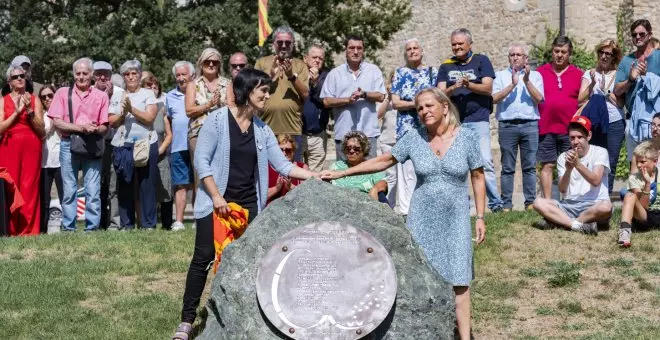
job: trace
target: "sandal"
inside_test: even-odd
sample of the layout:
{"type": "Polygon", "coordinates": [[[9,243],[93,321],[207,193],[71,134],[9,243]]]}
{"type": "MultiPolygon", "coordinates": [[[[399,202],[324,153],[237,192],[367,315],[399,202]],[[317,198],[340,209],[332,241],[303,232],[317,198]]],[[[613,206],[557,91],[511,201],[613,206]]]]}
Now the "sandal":
{"type": "Polygon", "coordinates": [[[189,323],[185,322],[181,322],[178,326],[173,337],[172,336],[172,340],[187,340],[191,339],[191,335],[193,331],[192,325],[189,323]]]}

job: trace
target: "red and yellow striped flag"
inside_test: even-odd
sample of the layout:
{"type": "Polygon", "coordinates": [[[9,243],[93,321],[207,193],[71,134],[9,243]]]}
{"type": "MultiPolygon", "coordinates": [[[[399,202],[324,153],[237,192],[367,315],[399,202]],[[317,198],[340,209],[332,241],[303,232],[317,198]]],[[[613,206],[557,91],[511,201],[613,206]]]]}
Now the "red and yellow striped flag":
{"type": "Polygon", "coordinates": [[[258,19],[259,29],[258,27],[259,40],[258,44],[261,48],[269,35],[272,31],[272,29],[268,22],[268,9],[267,11],[268,4],[268,0],[258,0],[258,19]]]}

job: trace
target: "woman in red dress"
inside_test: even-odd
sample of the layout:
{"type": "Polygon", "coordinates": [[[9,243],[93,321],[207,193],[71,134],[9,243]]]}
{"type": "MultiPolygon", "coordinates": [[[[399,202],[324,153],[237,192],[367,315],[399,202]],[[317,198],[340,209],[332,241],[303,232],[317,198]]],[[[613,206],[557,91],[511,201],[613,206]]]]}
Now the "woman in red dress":
{"type": "Polygon", "coordinates": [[[42,153],[42,139],[45,134],[42,107],[41,102],[31,94],[26,92],[26,76],[25,71],[21,66],[11,65],[6,72],[7,80],[11,88],[11,92],[0,99],[0,167],[6,168],[16,184],[24,202],[23,206],[11,215],[8,229],[11,236],[24,235],[38,235],[40,230],[39,184],[42,153]]]}

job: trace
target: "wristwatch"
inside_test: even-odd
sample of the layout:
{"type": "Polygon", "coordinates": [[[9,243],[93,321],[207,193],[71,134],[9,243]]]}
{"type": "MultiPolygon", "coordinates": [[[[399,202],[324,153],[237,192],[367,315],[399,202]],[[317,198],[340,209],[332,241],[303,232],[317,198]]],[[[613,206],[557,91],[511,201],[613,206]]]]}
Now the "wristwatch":
{"type": "Polygon", "coordinates": [[[367,97],[367,92],[365,91],[363,91],[360,96],[361,98],[366,99],[367,97]]]}
{"type": "Polygon", "coordinates": [[[292,76],[287,78],[290,82],[295,82],[295,80],[296,80],[298,76],[297,73],[293,73],[293,75],[292,76]]]}
{"type": "Polygon", "coordinates": [[[477,215],[476,218],[478,220],[485,220],[484,215],[477,215]]]}

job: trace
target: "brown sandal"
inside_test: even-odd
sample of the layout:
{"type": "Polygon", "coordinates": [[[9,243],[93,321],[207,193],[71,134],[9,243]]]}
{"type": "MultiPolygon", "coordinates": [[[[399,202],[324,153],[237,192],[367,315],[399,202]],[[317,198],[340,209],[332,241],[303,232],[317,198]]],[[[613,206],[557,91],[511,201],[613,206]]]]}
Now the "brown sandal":
{"type": "Polygon", "coordinates": [[[181,322],[178,326],[173,337],[172,336],[172,340],[187,340],[191,339],[191,334],[192,336],[193,329],[191,324],[186,322],[181,322]]]}

